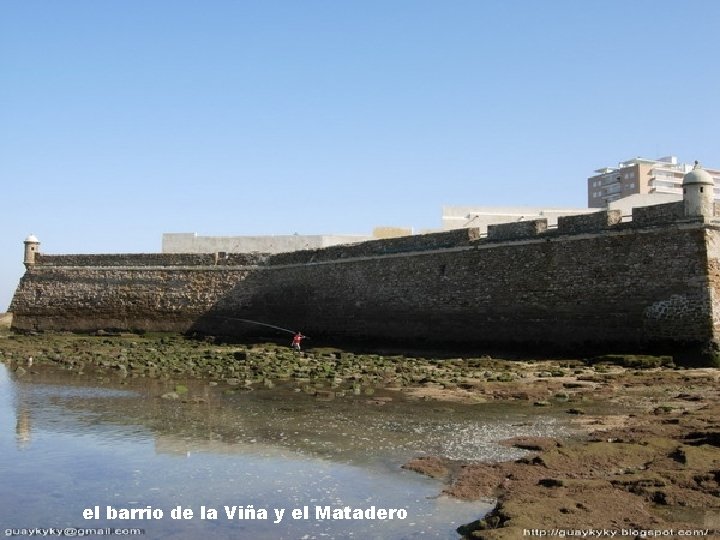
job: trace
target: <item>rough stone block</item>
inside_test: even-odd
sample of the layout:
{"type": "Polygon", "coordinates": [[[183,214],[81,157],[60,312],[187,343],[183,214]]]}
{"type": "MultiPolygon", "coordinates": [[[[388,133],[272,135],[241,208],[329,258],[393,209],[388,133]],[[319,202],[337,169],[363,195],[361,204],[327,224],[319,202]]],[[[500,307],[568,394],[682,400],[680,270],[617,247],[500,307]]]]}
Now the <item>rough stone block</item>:
{"type": "Polygon", "coordinates": [[[621,210],[603,210],[590,214],[571,216],[562,216],[558,217],[558,229],[560,233],[567,234],[573,234],[593,232],[598,232],[608,228],[621,222],[622,218],[622,214],[621,210]]]}
{"type": "Polygon", "coordinates": [[[488,225],[488,234],[487,238],[490,240],[511,240],[532,237],[547,231],[547,218],[539,219],[492,225],[488,225]]]}

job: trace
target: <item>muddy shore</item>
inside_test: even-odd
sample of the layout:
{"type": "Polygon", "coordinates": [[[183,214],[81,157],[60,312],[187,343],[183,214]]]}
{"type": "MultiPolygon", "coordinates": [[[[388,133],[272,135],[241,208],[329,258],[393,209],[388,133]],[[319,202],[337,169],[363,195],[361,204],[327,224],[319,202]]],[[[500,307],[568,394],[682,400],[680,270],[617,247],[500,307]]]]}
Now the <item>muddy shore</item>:
{"type": "Polygon", "coordinates": [[[636,412],[620,415],[583,415],[580,410],[567,409],[569,414],[578,414],[578,424],[585,428],[587,435],[570,441],[543,438],[506,440],[506,444],[533,451],[532,455],[514,462],[462,464],[449,462],[440,457],[416,459],[405,466],[450,481],[444,493],[465,499],[494,498],[498,503],[491,515],[459,529],[466,537],[493,540],[522,538],[535,528],[542,531],[563,530],[568,536],[579,531],[607,529],[616,532],[616,537],[639,538],[659,536],[667,538],[686,537],[681,531],[712,538],[720,536],[720,408],[718,404],[718,371],[707,369],[675,371],[656,368],[644,371],[625,370],[610,376],[596,377],[596,392],[610,402],[632,404],[636,412]]]}
{"type": "MultiPolygon", "coordinates": [[[[531,452],[517,462],[471,463],[450,460],[445,456],[424,456],[407,463],[404,467],[444,480],[446,494],[467,500],[490,499],[498,503],[491,514],[458,530],[468,538],[511,539],[526,537],[529,531],[608,529],[616,530],[616,537],[641,538],[640,531],[665,531],[663,537],[677,537],[680,530],[706,531],[709,538],[720,528],[720,369],[674,367],[670,357],[619,356],[571,360],[526,359],[510,361],[488,357],[443,359],[402,355],[358,354],[337,349],[311,349],[300,354],[274,344],[237,345],[185,339],[174,335],[115,335],[81,336],[66,334],[23,336],[0,330],[0,359],[19,377],[31,377],[46,365],[121,383],[139,378],[173,379],[198,378],[226,387],[229,392],[258,385],[289,384],[321,401],[361,396],[381,406],[387,402],[386,391],[396,391],[403,399],[475,403],[512,401],[537,410],[566,414],[582,435],[564,440],[533,438],[508,440],[504,443],[531,452]]],[[[191,399],[181,383],[157,399],[185,401],[191,399]]]]}

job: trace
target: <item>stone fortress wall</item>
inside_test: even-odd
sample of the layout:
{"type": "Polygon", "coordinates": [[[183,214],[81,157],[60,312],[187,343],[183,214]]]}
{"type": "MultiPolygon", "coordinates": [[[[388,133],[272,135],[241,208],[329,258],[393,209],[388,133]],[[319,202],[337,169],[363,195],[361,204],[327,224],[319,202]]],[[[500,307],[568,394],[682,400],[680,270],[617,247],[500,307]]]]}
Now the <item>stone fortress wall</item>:
{"type": "Polygon", "coordinates": [[[707,216],[686,216],[681,203],[634,209],[632,221],[622,221],[619,210],[559,218],[557,227],[548,229],[545,219],[489,226],[487,238],[481,238],[478,229],[464,229],[280,254],[254,253],[84,255],[33,254],[12,301],[13,327],[21,331],[52,330],[88,331],[107,330],[177,331],[242,336],[267,335],[268,329],[238,319],[246,319],[304,331],[318,343],[370,342],[374,344],[531,347],[538,351],[575,347],[598,352],[672,346],[697,350],[713,348],[720,329],[718,299],[720,295],[720,227],[707,216]]]}

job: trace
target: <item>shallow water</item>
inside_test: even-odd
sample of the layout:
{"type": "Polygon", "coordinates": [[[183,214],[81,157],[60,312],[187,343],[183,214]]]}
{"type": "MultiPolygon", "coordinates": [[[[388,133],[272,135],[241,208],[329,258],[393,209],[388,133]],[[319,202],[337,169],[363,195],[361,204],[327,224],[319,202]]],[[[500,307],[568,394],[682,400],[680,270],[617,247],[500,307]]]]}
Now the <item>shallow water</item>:
{"type": "Polygon", "coordinates": [[[439,482],[399,468],[402,463],[417,455],[442,455],[457,459],[491,460],[516,458],[521,452],[494,444],[497,440],[518,435],[563,435],[567,427],[551,417],[537,415],[527,408],[504,405],[454,405],[402,400],[397,392],[386,394],[394,399],[382,405],[360,396],[325,402],[291,388],[239,390],[200,381],[186,381],[188,403],[158,398],[178,382],[132,380],[125,386],[44,367],[19,378],[0,363],[0,522],[3,530],[36,527],[140,527],[148,538],[194,539],[208,534],[214,538],[292,539],[307,538],[457,538],[455,527],[483,516],[491,506],[487,503],[459,501],[437,496],[443,487],[439,482]],[[319,519],[315,508],[393,508],[407,511],[406,519],[380,520],[319,519]],[[162,511],[162,519],[108,520],[107,507],[115,509],[149,508],[162,511]],[[224,506],[267,510],[267,519],[228,519],[224,506]],[[194,511],[191,519],[172,519],[171,510],[179,506],[194,511]],[[217,519],[201,519],[201,506],[218,510],[217,519]],[[83,510],[99,507],[99,518],[83,519],[83,510]],[[278,524],[274,509],[286,511],[278,524]],[[300,518],[292,519],[292,509],[300,509],[300,518]],[[301,512],[308,506],[307,519],[301,512]]]}

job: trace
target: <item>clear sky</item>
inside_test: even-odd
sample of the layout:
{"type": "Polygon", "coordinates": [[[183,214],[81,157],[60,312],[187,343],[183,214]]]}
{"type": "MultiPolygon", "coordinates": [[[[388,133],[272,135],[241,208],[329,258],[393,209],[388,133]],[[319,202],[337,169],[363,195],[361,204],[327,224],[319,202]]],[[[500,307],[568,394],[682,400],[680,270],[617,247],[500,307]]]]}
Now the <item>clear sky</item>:
{"type": "Polygon", "coordinates": [[[202,235],[368,233],[377,225],[439,229],[442,205],[526,205],[585,207],[587,177],[597,168],[638,156],[653,158],[670,154],[719,168],[720,2],[713,0],[433,0],[204,0],[0,0],[0,312],[6,309],[22,272],[22,240],[34,232],[46,253],[158,252],[164,232],[196,232],[202,235]]]}

